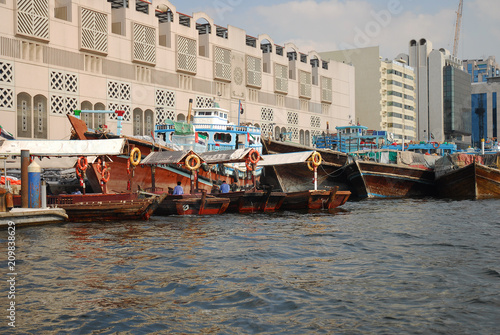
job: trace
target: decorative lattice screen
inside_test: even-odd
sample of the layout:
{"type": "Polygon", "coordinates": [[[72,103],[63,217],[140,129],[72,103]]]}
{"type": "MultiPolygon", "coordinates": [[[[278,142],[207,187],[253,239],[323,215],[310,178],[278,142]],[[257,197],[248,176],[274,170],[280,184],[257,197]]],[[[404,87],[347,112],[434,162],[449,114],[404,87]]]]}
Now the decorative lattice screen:
{"type": "Polygon", "coordinates": [[[200,96],[196,96],[195,107],[198,108],[209,108],[213,107],[213,99],[209,97],[200,96]]]}
{"type": "Polygon", "coordinates": [[[14,73],[13,69],[14,69],[12,64],[4,61],[0,61],[0,108],[12,110],[14,107],[14,86],[13,88],[14,80],[14,73]]]}
{"type": "Polygon", "coordinates": [[[176,97],[175,92],[170,90],[156,89],[155,97],[156,123],[158,124],[162,124],[168,119],[175,120],[175,115],[176,97]]]}
{"type": "Polygon", "coordinates": [[[189,72],[193,74],[197,72],[197,44],[195,40],[187,38],[177,35],[177,70],[189,72]]]}
{"type": "Polygon", "coordinates": [[[298,123],[298,113],[294,112],[287,112],[287,122],[288,124],[292,124],[297,125],[298,123]]]}
{"type": "Polygon", "coordinates": [[[272,108],[261,107],[261,120],[273,122],[274,120],[274,112],[272,108]]]}
{"type": "Polygon", "coordinates": [[[106,14],[83,8],[81,8],[81,48],[90,51],[94,51],[106,54],[108,53],[108,35],[107,28],[108,30],[107,16],[106,14]]]}
{"type": "Polygon", "coordinates": [[[262,123],[261,128],[261,133],[263,137],[268,138],[273,135],[273,128],[272,124],[268,123],[262,123]]]}
{"type": "Polygon", "coordinates": [[[133,23],[133,55],[135,61],[145,62],[151,64],[156,64],[156,31],[154,28],[142,25],[137,23],[133,23]]]}
{"type": "Polygon", "coordinates": [[[287,131],[288,133],[292,133],[292,139],[293,139],[297,140],[299,137],[299,132],[298,128],[294,127],[287,127],[287,131]]]}
{"type": "Polygon", "coordinates": [[[311,73],[310,73],[303,71],[299,71],[299,84],[300,82],[299,91],[299,96],[302,97],[307,98],[311,98],[311,73]]]}
{"type": "Polygon", "coordinates": [[[215,46],[214,49],[214,78],[229,81],[231,81],[231,51],[227,49],[222,48],[215,46]]]}
{"type": "Polygon", "coordinates": [[[160,107],[156,107],[156,124],[164,124],[167,119],[169,119],[175,121],[175,111],[160,107]]]}
{"type": "Polygon", "coordinates": [[[78,98],[73,96],[62,95],[56,94],[50,94],[50,103],[51,113],[60,115],[73,114],[75,109],[78,109],[79,104],[78,102],[78,98]]]}
{"type": "Polygon", "coordinates": [[[288,93],[288,67],[280,64],[275,64],[275,91],[278,92],[284,93],[288,93]]]}
{"type": "Polygon", "coordinates": [[[78,93],[78,75],[73,73],[51,70],[50,73],[50,90],[54,90],[69,93],[78,93]]]}
{"type": "MultiPolygon", "coordinates": [[[[114,81],[108,81],[107,93],[107,97],[109,101],[108,106],[108,110],[122,110],[125,112],[123,116],[123,121],[130,121],[131,119],[130,105],[131,99],[131,85],[127,83],[114,81]]],[[[111,114],[110,119],[114,120],[118,119],[116,114],[111,114]]]]}
{"type": "Polygon", "coordinates": [[[323,77],[322,75],[321,80],[321,88],[322,96],[321,94],[322,100],[322,102],[326,102],[331,103],[332,101],[332,80],[331,78],[323,77]]]}
{"type": "Polygon", "coordinates": [[[16,33],[32,37],[41,38],[39,39],[49,40],[49,0],[17,0],[17,22],[16,26],[17,30],[16,33]]]}
{"type": "Polygon", "coordinates": [[[78,109],[79,103],[78,95],[79,91],[79,83],[78,74],[64,71],[53,70],[49,70],[49,91],[51,92],[50,97],[50,110],[52,114],[62,115],[73,114],[74,110],[78,109]]]}
{"type": "Polygon", "coordinates": [[[246,58],[247,76],[247,85],[260,88],[262,85],[262,66],[261,64],[262,62],[260,58],[250,57],[252,56],[247,56],[246,58]]]}
{"type": "Polygon", "coordinates": [[[321,124],[321,118],[317,116],[311,116],[310,123],[311,127],[316,128],[320,128],[321,124]]]}

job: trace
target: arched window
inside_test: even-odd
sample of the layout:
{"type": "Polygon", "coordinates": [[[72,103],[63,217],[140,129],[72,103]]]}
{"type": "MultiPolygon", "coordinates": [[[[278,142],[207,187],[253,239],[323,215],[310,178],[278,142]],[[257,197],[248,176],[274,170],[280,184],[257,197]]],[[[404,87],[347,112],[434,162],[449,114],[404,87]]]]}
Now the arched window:
{"type": "Polygon", "coordinates": [[[143,120],[143,111],[139,108],[135,108],[133,111],[133,135],[136,136],[142,136],[143,134],[143,125],[144,127],[143,120]]]}
{"type": "Polygon", "coordinates": [[[309,130],[306,130],[305,133],[305,145],[307,146],[311,146],[310,138],[310,134],[309,130]]]}
{"type": "MultiPolygon", "coordinates": [[[[101,125],[105,125],[106,123],[106,114],[102,113],[98,113],[100,114],[94,114],[94,126],[95,128],[99,128],[101,125]]],[[[102,103],[96,103],[94,106],[94,110],[98,110],[102,111],[106,110],[105,105],[102,103]]]]}
{"type": "Polygon", "coordinates": [[[280,132],[281,134],[280,129],[280,128],[281,127],[277,126],[275,128],[275,139],[279,139],[280,137],[280,132]]]}
{"type": "Polygon", "coordinates": [[[35,138],[48,139],[48,124],[47,120],[48,116],[47,109],[47,98],[42,95],[36,95],[34,98],[34,104],[33,109],[34,113],[33,117],[34,121],[33,133],[35,138]]]}
{"type": "MultiPolygon", "coordinates": [[[[149,109],[144,112],[144,134],[150,136],[151,136],[151,133],[153,133],[155,129],[155,121],[154,112],[151,110],[149,109]]],[[[153,136],[154,138],[154,133],[153,136]]]]}
{"type": "Polygon", "coordinates": [[[177,121],[184,121],[186,120],[186,116],[183,114],[181,113],[177,115],[177,121]]]}
{"type": "Polygon", "coordinates": [[[32,138],[32,110],[31,97],[28,93],[22,92],[17,95],[17,136],[21,137],[32,138]]]}
{"type": "Polygon", "coordinates": [[[305,141],[304,130],[300,130],[299,135],[299,143],[303,145],[305,145],[305,141]]]}
{"type": "MultiPolygon", "coordinates": [[[[86,123],[87,127],[92,129],[94,128],[94,124],[93,119],[94,114],[90,113],[83,113],[82,111],[81,115],[81,119],[86,123]]],[[[83,101],[81,104],[81,110],[93,110],[92,103],[88,101],[83,101]]]]}

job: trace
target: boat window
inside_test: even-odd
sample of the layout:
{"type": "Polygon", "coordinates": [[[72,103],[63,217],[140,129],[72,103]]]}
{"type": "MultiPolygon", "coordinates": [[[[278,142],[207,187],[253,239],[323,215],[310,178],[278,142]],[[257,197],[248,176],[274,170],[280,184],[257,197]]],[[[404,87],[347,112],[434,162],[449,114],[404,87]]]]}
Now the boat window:
{"type": "Polygon", "coordinates": [[[212,114],[212,112],[205,112],[205,115],[211,116],[212,114]]]}
{"type": "Polygon", "coordinates": [[[225,133],[215,133],[214,136],[214,141],[217,142],[230,143],[232,139],[232,138],[231,134],[225,133]]]}
{"type": "Polygon", "coordinates": [[[217,116],[218,116],[218,112],[216,111],[214,111],[214,115],[217,116]]]}
{"type": "Polygon", "coordinates": [[[228,114],[224,113],[224,118],[227,119],[227,115],[228,114]]]}

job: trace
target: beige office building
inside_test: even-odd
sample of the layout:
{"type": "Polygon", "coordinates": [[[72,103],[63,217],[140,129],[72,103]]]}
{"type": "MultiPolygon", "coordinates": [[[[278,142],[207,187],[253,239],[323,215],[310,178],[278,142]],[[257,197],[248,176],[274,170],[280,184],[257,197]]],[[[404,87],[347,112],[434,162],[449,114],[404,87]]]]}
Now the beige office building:
{"type": "Polygon", "coordinates": [[[401,143],[404,138],[405,142],[416,140],[415,90],[414,72],[412,67],[407,66],[405,61],[398,59],[393,61],[389,60],[381,60],[379,46],[365,48],[327,52],[319,54],[325,59],[352,64],[355,68],[355,90],[356,120],[349,120],[374,130],[384,130],[392,134],[395,141],[401,143]]]}
{"type": "MultiPolygon", "coordinates": [[[[10,1],[0,0],[0,124],[17,138],[63,139],[70,137],[70,126],[66,116],[76,109],[89,110],[124,110],[123,133],[130,135],[150,134],[155,125],[168,119],[185,120],[188,110],[188,99],[194,99],[194,107],[210,106],[215,100],[223,108],[230,110],[230,121],[260,126],[264,134],[275,136],[284,132],[291,133],[294,142],[310,144],[312,136],[325,130],[328,121],[330,126],[345,125],[354,117],[354,70],[352,66],[337,62],[326,62],[315,52],[302,53],[294,44],[277,45],[267,33],[253,38],[238,27],[217,25],[206,13],[182,14],[169,1],[109,0],[20,0],[10,1]],[[240,101],[244,112],[239,114],[240,101]]],[[[116,114],[102,115],[84,114],[83,117],[91,128],[105,123],[113,132],[117,130],[116,114]]]]}

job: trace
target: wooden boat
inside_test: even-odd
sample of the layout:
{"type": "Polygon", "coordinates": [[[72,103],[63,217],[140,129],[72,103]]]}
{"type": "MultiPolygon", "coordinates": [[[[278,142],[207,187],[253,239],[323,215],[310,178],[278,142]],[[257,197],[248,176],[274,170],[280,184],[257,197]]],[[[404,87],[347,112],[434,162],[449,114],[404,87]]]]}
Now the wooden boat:
{"type": "Polygon", "coordinates": [[[270,212],[278,211],[287,195],[283,192],[277,192],[270,189],[265,191],[252,189],[252,190],[233,192],[213,194],[217,197],[229,198],[230,202],[228,207],[227,212],[238,213],[247,213],[270,212]]]}
{"type": "MultiPolygon", "coordinates": [[[[343,169],[347,162],[347,154],[341,152],[328,149],[317,149],[293,143],[266,139],[263,143],[264,150],[267,154],[288,153],[296,153],[308,151],[315,151],[321,154],[322,160],[321,166],[318,170],[318,188],[323,189],[328,189],[337,186],[342,190],[349,190],[343,169]]],[[[288,192],[307,191],[310,189],[310,184],[303,182],[311,178],[311,173],[306,164],[300,163],[299,164],[275,165],[265,167],[265,177],[261,177],[261,182],[270,184],[279,185],[288,192]]]]}
{"type": "MultiPolygon", "coordinates": [[[[105,162],[112,175],[105,184],[107,190],[118,193],[123,192],[128,192],[132,190],[142,190],[155,192],[163,190],[167,192],[169,188],[173,188],[179,180],[186,190],[191,184],[190,171],[183,167],[172,164],[167,164],[160,166],[138,167],[131,166],[130,161],[132,152],[136,147],[139,151],[139,157],[145,157],[154,151],[173,151],[172,149],[152,142],[132,137],[124,136],[120,137],[126,139],[128,150],[122,155],[114,155],[109,157],[111,161],[105,162]],[[155,185],[155,189],[151,189],[151,185],[155,185]]],[[[213,170],[202,167],[198,173],[198,188],[207,190],[209,193],[212,188],[214,183],[225,181],[230,185],[234,183],[238,184],[239,178],[231,174],[227,173],[225,169],[219,169],[213,170]]],[[[68,118],[73,128],[74,132],[73,137],[80,140],[87,139],[97,140],[105,138],[118,138],[119,136],[114,135],[89,132],[87,127],[84,121],[68,114],[68,118]]],[[[102,175],[97,164],[89,164],[86,175],[94,193],[99,193],[105,191],[103,188],[102,175]]]]}
{"type": "Polygon", "coordinates": [[[337,186],[330,190],[314,190],[295,192],[287,192],[286,197],[281,208],[283,210],[327,210],[329,211],[345,203],[349,197],[351,191],[339,191],[337,186]]]}
{"type": "Polygon", "coordinates": [[[356,160],[345,168],[347,177],[354,195],[360,198],[395,198],[412,197],[429,196],[435,194],[434,177],[434,173],[432,169],[398,164],[387,164],[369,161],[356,160]]]}
{"type": "Polygon", "coordinates": [[[478,155],[456,154],[449,157],[444,157],[443,160],[449,160],[451,169],[445,172],[439,170],[436,180],[437,190],[439,197],[454,198],[471,198],[475,199],[486,198],[500,198],[500,154],[478,155]]]}
{"type": "MultiPolygon", "coordinates": [[[[112,193],[110,194],[69,194],[51,195],[47,196],[47,206],[54,208],[61,208],[65,210],[68,216],[68,220],[74,222],[91,222],[110,221],[133,220],[148,220],[166,195],[156,195],[147,197],[138,193],[112,193]]],[[[14,196],[14,206],[21,206],[21,196],[14,196]]]]}
{"type": "Polygon", "coordinates": [[[230,198],[214,197],[208,197],[206,192],[204,189],[200,195],[193,195],[179,199],[172,200],[175,205],[177,214],[180,215],[208,215],[223,214],[226,210],[230,202],[230,198]]]}

